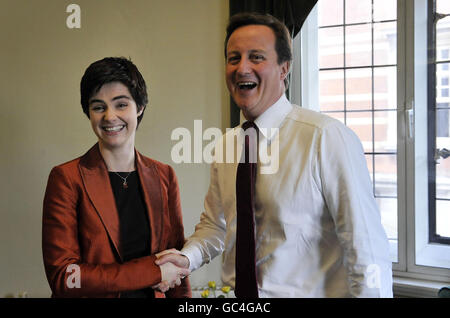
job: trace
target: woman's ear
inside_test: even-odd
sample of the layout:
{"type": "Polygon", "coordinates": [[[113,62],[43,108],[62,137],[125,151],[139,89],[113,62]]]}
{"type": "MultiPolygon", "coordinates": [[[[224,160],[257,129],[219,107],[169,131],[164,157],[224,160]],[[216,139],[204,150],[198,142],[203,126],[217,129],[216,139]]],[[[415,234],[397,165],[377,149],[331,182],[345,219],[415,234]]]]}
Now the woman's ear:
{"type": "Polygon", "coordinates": [[[137,106],[137,117],[141,116],[145,108],[144,106],[137,106]]]}

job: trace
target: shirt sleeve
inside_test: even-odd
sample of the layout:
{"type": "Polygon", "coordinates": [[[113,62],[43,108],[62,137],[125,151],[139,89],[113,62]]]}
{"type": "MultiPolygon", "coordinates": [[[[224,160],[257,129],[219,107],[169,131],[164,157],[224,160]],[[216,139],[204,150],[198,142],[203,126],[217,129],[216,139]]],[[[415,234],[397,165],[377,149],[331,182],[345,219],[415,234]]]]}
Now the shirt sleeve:
{"type": "Polygon", "coordinates": [[[226,224],[220,196],[218,181],[216,164],[212,163],[211,168],[210,185],[205,199],[204,206],[205,209],[200,218],[200,222],[196,225],[194,234],[190,236],[181,251],[190,260],[190,270],[194,271],[206,263],[208,263],[215,257],[223,252],[226,232],[226,224]]]}
{"type": "Polygon", "coordinates": [[[348,287],[352,297],[392,297],[392,274],[388,240],[381,222],[381,216],[373,194],[372,183],[369,175],[362,145],[358,138],[349,128],[338,122],[332,122],[322,129],[318,152],[318,162],[323,194],[328,208],[335,225],[336,233],[344,254],[344,265],[347,269],[348,279],[348,287]]]}

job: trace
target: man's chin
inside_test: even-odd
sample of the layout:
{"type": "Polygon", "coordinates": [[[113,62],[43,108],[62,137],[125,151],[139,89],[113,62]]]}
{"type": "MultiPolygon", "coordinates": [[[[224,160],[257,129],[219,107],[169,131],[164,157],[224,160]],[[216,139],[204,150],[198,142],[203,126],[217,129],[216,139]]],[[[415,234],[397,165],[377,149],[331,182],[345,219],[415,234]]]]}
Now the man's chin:
{"type": "Polygon", "coordinates": [[[238,99],[234,99],[234,101],[238,108],[244,112],[248,112],[253,106],[253,103],[249,102],[250,101],[245,101],[238,99]]]}

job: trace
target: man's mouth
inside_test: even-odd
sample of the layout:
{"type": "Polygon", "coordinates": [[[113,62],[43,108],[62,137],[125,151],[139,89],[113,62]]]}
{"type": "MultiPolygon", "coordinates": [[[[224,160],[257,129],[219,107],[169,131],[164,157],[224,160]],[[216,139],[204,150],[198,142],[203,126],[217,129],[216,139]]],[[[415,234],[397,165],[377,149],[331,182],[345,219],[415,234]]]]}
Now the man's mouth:
{"type": "Polygon", "coordinates": [[[107,132],[118,132],[122,130],[125,126],[126,125],[118,125],[114,126],[104,126],[101,128],[107,132]]]}
{"type": "Polygon", "coordinates": [[[245,90],[249,90],[253,89],[257,86],[257,82],[247,81],[245,82],[239,82],[235,85],[239,88],[237,89],[245,90]]]}

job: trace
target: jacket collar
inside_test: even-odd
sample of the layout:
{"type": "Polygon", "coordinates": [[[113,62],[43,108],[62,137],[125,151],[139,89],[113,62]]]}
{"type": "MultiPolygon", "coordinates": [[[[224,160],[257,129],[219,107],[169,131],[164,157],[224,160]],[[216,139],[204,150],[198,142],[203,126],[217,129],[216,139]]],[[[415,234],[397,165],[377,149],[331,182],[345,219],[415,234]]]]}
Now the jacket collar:
{"type": "MultiPolygon", "coordinates": [[[[120,233],[119,218],[106,164],[101,154],[97,143],[82,157],[79,164],[79,168],[86,191],[99,216],[120,259],[123,261],[120,251],[120,233]]],[[[149,219],[151,228],[151,255],[161,250],[163,246],[159,246],[162,241],[161,237],[163,228],[162,219],[163,208],[160,179],[156,165],[151,161],[147,159],[135,150],[135,158],[136,166],[149,219]]]]}

